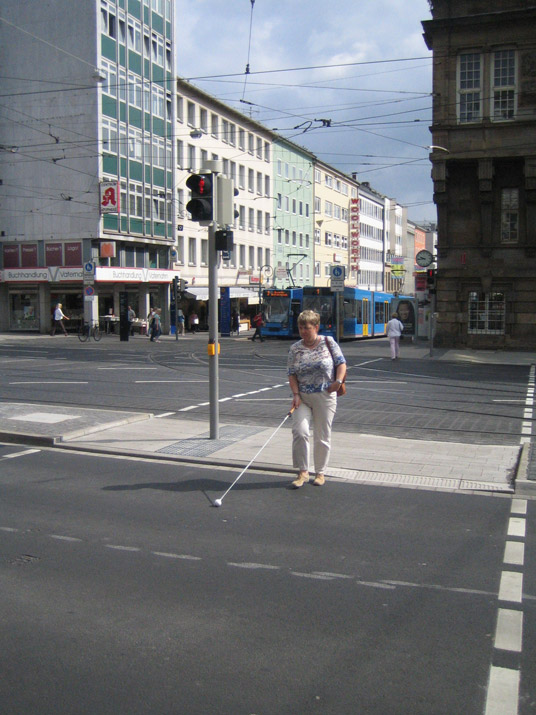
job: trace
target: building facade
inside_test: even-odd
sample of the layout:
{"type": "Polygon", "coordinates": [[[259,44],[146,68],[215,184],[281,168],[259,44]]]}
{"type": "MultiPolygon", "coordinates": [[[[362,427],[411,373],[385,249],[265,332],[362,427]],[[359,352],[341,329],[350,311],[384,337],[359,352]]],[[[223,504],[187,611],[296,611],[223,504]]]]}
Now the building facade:
{"type": "MultiPolygon", "coordinates": [[[[231,288],[231,298],[239,299],[244,310],[249,303],[259,303],[259,287],[270,273],[267,267],[273,267],[273,186],[272,135],[267,129],[184,80],[178,79],[176,83],[176,170],[177,244],[174,253],[174,267],[188,283],[188,296],[192,299],[198,298],[200,303],[205,303],[208,296],[208,229],[192,221],[186,207],[190,195],[185,183],[189,175],[203,169],[207,161],[221,162],[221,173],[232,179],[237,192],[234,207],[238,215],[233,224],[234,248],[223,255],[218,274],[219,285],[231,288]]],[[[196,310],[206,311],[206,305],[197,305],[196,310]]]]}
{"type": "Polygon", "coordinates": [[[434,54],[432,149],[431,155],[435,202],[438,210],[437,243],[437,345],[483,348],[536,348],[536,146],[534,139],[536,124],[536,6],[518,0],[432,0],[432,19],[423,23],[425,41],[434,54]]]}
{"type": "Polygon", "coordinates": [[[273,159],[274,198],[273,205],[274,224],[273,231],[274,243],[273,282],[276,287],[281,288],[291,285],[302,286],[313,284],[314,276],[313,225],[313,198],[314,156],[302,148],[280,137],[275,137],[272,145],[273,159]]]}
{"type": "Polygon", "coordinates": [[[0,121],[0,141],[4,150],[2,198],[6,206],[1,234],[3,279],[0,289],[0,329],[32,329],[44,332],[50,327],[53,306],[60,301],[74,326],[85,316],[93,320],[119,310],[119,292],[128,292],[128,301],[138,314],[145,315],[151,305],[167,307],[171,274],[169,270],[170,247],[174,244],[172,130],[173,2],[165,0],[96,0],[84,3],[56,0],[51,14],[50,5],[22,0],[16,3],[3,3],[2,14],[10,24],[0,23],[0,61],[7,76],[20,78],[4,81],[4,90],[11,95],[9,109],[0,121]],[[93,260],[97,269],[83,287],[83,264],[93,260]],[[32,35],[22,31],[32,17],[32,35]]]}
{"type": "Polygon", "coordinates": [[[357,197],[357,182],[341,172],[326,164],[316,160],[314,168],[314,286],[329,286],[332,266],[344,266],[346,270],[347,283],[355,285],[356,273],[352,276],[349,257],[350,221],[350,200],[357,197]]]}

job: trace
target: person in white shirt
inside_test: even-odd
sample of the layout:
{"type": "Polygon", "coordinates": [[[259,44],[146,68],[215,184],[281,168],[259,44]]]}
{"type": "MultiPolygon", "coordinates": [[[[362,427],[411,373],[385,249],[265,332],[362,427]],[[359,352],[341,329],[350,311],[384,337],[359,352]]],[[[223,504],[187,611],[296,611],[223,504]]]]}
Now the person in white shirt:
{"type": "Polygon", "coordinates": [[[62,304],[58,303],[54,311],[54,322],[51,334],[54,337],[57,327],[61,327],[64,335],[66,336],[68,335],[64,325],[63,320],[69,320],[69,318],[63,313],[62,308],[62,304]]]}
{"type": "Polygon", "coordinates": [[[399,346],[400,338],[404,328],[403,324],[398,318],[398,312],[393,312],[390,320],[387,325],[387,335],[390,344],[391,358],[393,360],[399,359],[399,346]]]}

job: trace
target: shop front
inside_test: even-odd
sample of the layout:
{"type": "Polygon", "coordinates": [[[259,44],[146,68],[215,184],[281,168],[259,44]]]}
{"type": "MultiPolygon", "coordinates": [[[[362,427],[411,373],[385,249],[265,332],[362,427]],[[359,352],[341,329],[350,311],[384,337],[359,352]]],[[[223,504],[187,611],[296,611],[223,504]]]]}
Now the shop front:
{"type": "Polygon", "coordinates": [[[51,328],[54,309],[61,302],[63,311],[69,318],[65,325],[68,331],[76,332],[84,319],[99,322],[107,316],[119,317],[119,293],[127,291],[128,303],[139,319],[145,319],[152,308],[161,308],[163,332],[169,331],[169,286],[177,272],[163,269],[148,269],[97,267],[92,285],[94,295],[88,295],[86,290],[88,282],[83,282],[83,267],[46,267],[28,269],[18,268],[0,270],[0,330],[48,333],[51,328]]]}

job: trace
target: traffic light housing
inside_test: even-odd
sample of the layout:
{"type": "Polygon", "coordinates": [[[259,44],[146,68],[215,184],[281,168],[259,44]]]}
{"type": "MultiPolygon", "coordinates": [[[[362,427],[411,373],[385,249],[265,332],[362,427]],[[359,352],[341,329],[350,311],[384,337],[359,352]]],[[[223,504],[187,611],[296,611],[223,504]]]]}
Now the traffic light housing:
{"type": "Polygon", "coordinates": [[[430,293],[435,293],[436,289],[436,268],[429,268],[426,272],[426,282],[428,289],[430,293]]]}
{"type": "Polygon", "coordinates": [[[212,173],[191,174],[186,182],[186,186],[191,190],[191,200],[187,203],[186,208],[190,213],[193,221],[204,222],[212,222],[214,218],[214,182],[212,173]]]}
{"type": "Polygon", "coordinates": [[[178,299],[177,298],[179,290],[179,284],[180,280],[176,275],[173,279],[173,296],[176,301],[178,299]]]}
{"type": "Polygon", "coordinates": [[[234,187],[234,183],[233,179],[224,176],[220,174],[217,177],[217,203],[216,220],[219,226],[223,227],[230,226],[234,223],[234,219],[238,217],[238,212],[234,210],[234,197],[238,195],[238,190],[234,187]]]}
{"type": "Polygon", "coordinates": [[[187,289],[188,281],[184,279],[180,278],[182,279],[179,279],[179,285],[178,289],[181,293],[185,291],[187,289]]]}

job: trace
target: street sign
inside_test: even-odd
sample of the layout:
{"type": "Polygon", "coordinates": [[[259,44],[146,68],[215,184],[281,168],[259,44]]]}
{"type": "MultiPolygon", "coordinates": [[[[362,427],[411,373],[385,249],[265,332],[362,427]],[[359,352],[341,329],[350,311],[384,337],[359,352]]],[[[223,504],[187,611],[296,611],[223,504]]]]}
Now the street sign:
{"type": "Polygon", "coordinates": [[[95,277],[96,263],[93,261],[89,261],[84,264],[83,271],[83,281],[84,285],[91,285],[94,283],[95,277]]]}
{"type": "Polygon", "coordinates": [[[87,285],[84,289],[85,296],[90,297],[94,296],[95,292],[94,287],[91,285],[87,285]]]}
{"type": "Polygon", "coordinates": [[[331,266],[331,290],[335,292],[340,292],[344,291],[344,287],[345,271],[344,266],[334,265],[336,266],[331,266]]]}

